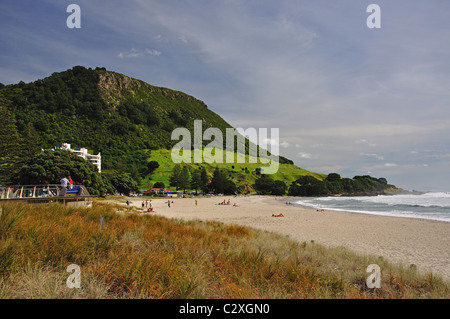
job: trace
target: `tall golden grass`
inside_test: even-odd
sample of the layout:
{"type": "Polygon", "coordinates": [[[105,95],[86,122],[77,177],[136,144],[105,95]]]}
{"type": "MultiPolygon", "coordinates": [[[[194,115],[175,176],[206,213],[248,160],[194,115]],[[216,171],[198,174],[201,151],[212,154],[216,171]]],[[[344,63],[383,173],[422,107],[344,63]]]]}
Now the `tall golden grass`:
{"type": "Polygon", "coordinates": [[[117,206],[94,202],[93,208],[70,208],[60,205],[2,205],[0,219],[0,298],[210,298],[446,298],[450,297],[449,284],[433,274],[421,275],[413,268],[393,265],[377,257],[361,256],[343,248],[328,248],[315,243],[298,243],[278,234],[214,222],[173,220],[153,215],[141,215],[136,212],[117,213],[117,206]],[[366,284],[366,267],[374,262],[382,268],[380,289],[369,289],[366,284]],[[70,274],[65,271],[69,264],[78,264],[81,270],[81,288],[70,289],[65,283],[70,274]],[[105,227],[100,229],[100,215],[105,217],[105,227]]]}

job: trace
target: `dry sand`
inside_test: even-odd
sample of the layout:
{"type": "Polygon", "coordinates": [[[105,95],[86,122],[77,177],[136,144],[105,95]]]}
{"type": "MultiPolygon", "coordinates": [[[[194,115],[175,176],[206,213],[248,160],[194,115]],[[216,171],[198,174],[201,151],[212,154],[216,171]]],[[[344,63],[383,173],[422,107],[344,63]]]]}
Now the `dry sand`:
{"type": "MultiPolygon", "coordinates": [[[[316,210],[291,205],[287,206],[284,202],[269,196],[229,197],[225,196],[219,197],[215,196],[211,198],[173,198],[170,209],[167,204],[167,199],[152,199],[151,202],[156,214],[171,218],[212,220],[232,224],[236,224],[281,233],[301,242],[313,240],[317,243],[332,247],[343,246],[363,254],[381,256],[392,262],[406,265],[415,264],[421,272],[431,271],[450,281],[450,223],[446,222],[407,218],[392,217],[332,211],[317,212],[316,210]],[[230,199],[232,205],[218,205],[218,203],[230,199]],[[282,213],[285,217],[272,217],[272,214],[282,213]],[[197,207],[194,200],[198,202],[197,207]],[[238,206],[234,207],[235,202],[238,206]]],[[[132,205],[141,208],[142,198],[130,198],[132,205]]]]}

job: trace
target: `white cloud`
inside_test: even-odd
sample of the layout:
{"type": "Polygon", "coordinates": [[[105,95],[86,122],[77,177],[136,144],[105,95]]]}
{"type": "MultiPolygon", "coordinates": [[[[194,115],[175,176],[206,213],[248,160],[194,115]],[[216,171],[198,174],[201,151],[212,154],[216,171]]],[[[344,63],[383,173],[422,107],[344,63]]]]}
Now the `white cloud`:
{"type": "Polygon", "coordinates": [[[280,142],[280,146],[282,146],[284,148],[288,148],[290,145],[291,144],[285,141],[284,140],[281,144],[280,142]]]}
{"type": "Polygon", "coordinates": [[[141,57],[145,55],[158,56],[162,54],[163,53],[159,51],[154,49],[144,49],[144,50],[132,48],[132,49],[128,51],[120,52],[118,55],[119,58],[136,58],[141,57]]]}
{"type": "Polygon", "coordinates": [[[304,159],[311,159],[315,158],[312,154],[303,152],[301,152],[297,154],[298,157],[304,159]]]}
{"type": "Polygon", "coordinates": [[[380,155],[373,153],[360,153],[361,156],[369,157],[373,157],[379,160],[384,160],[384,157],[380,155]]]}
{"type": "Polygon", "coordinates": [[[145,48],[144,53],[155,56],[158,56],[162,54],[163,53],[159,51],[154,49],[146,49],[145,48]]]}
{"type": "Polygon", "coordinates": [[[374,143],[369,142],[367,139],[358,139],[356,142],[356,144],[363,144],[367,145],[371,147],[375,147],[377,145],[374,143]]]}

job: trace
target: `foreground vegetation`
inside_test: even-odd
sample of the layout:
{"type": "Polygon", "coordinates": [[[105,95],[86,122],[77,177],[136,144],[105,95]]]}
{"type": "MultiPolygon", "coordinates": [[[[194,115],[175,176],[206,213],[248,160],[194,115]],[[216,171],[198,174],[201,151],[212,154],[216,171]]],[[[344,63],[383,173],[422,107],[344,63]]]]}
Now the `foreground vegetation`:
{"type": "Polygon", "coordinates": [[[213,222],[172,220],[160,216],[140,215],[131,209],[97,202],[90,208],[70,208],[59,205],[42,206],[20,205],[2,205],[0,219],[0,298],[7,298],[450,298],[450,285],[432,274],[419,275],[414,268],[394,266],[379,257],[359,256],[344,248],[330,249],[313,242],[298,243],[284,236],[242,227],[213,222]],[[367,265],[377,263],[382,269],[381,289],[370,289],[366,287],[367,265]],[[69,274],[65,271],[70,264],[78,264],[81,269],[81,288],[70,289],[65,285],[69,274]],[[99,224],[100,216],[105,216],[105,225],[102,231],[99,224]]]}

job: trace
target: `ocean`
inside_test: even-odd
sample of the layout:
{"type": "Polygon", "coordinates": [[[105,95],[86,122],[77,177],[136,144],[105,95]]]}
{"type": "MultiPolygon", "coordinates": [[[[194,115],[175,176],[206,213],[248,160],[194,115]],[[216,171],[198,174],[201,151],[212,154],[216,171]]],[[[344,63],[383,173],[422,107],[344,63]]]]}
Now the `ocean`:
{"type": "Polygon", "coordinates": [[[291,203],[316,209],[345,211],[357,213],[380,215],[401,217],[416,218],[435,220],[450,222],[450,193],[446,192],[431,192],[418,195],[395,195],[389,196],[385,195],[373,196],[343,197],[324,197],[292,198],[291,203]]]}

